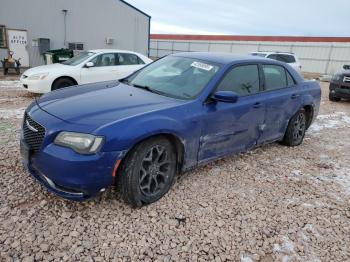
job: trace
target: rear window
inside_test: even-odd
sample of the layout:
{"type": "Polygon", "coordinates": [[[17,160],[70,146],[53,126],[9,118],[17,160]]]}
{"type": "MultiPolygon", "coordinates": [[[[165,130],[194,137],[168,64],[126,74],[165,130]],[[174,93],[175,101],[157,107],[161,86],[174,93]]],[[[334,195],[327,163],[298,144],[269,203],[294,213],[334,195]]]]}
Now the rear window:
{"type": "Polygon", "coordinates": [[[268,58],[283,62],[288,63],[295,63],[296,61],[294,56],[293,55],[283,54],[272,54],[268,56],[268,58]]]}
{"type": "Polygon", "coordinates": [[[295,85],[295,82],[293,78],[285,68],[281,66],[273,65],[263,65],[263,71],[265,79],[265,90],[269,91],[270,90],[274,90],[283,88],[295,85]]]}
{"type": "Polygon", "coordinates": [[[266,53],[251,53],[251,55],[256,56],[262,57],[266,57],[266,53]]]}

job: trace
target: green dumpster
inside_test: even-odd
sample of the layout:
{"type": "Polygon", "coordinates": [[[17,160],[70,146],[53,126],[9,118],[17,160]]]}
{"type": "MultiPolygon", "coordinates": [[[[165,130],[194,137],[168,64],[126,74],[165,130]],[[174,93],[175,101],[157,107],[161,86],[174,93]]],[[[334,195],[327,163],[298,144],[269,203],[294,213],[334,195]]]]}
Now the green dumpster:
{"type": "Polygon", "coordinates": [[[69,49],[57,49],[55,50],[50,50],[44,53],[44,59],[46,64],[61,63],[73,57],[73,51],[69,49]]]}

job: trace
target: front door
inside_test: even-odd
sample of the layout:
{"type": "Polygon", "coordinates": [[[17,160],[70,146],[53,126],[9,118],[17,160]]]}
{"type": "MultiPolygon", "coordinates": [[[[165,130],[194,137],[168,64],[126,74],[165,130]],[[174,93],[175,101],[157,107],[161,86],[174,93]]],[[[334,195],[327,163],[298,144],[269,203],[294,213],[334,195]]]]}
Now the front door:
{"type": "Polygon", "coordinates": [[[115,53],[106,53],[99,55],[90,60],[90,62],[94,62],[94,66],[89,68],[83,67],[81,70],[81,83],[83,84],[103,81],[116,80],[118,79],[115,72],[118,67],[116,60],[117,58],[117,54],[115,53]]]}
{"type": "Polygon", "coordinates": [[[260,95],[260,85],[259,70],[257,65],[241,65],[233,68],[227,73],[218,86],[216,91],[231,91],[236,92],[239,96],[237,103],[213,102],[206,103],[203,107],[202,133],[200,139],[200,146],[198,158],[199,163],[232,153],[237,152],[244,151],[255,146],[261,134],[261,128],[264,122],[265,104],[260,95]]]}

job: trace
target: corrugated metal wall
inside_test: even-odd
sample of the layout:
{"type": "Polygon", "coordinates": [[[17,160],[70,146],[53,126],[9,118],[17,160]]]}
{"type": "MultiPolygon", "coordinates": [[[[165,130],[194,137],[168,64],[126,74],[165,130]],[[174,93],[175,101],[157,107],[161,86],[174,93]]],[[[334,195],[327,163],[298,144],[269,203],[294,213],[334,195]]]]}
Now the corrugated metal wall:
{"type": "Polygon", "coordinates": [[[305,72],[325,74],[332,74],[341,69],[344,64],[350,64],[350,43],[336,43],[328,42],[324,43],[312,42],[269,42],[247,41],[214,41],[180,40],[169,40],[151,39],[150,55],[153,57],[161,57],[172,53],[188,51],[228,52],[240,55],[244,55],[254,51],[278,51],[293,52],[298,56],[302,66],[302,71],[305,72]]]}
{"type": "MultiPolygon", "coordinates": [[[[64,48],[69,42],[76,43],[84,43],[84,50],[105,48],[108,49],[125,49],[139,52],[147,56],[148,54],[150,17],[129,6],[125,2],[114,0],[105,0],[101,1],[91,0],[11,0],[0,0],[0,24],[12,29],[23,29],[28,31],[28,44],[27,46],[30,59],[30,66],[37,66],[44,63],[43,58],[35,44],[38,38],[50,38],[51,49],[64,48]],[[61,10],[68,10],[66,21],[67,25],[66,36],[66,43],[64,43],[64,16],[61,10]],[[106,44],[106,37],[115,39],[112,44],[106,44]]],[[[4,56],[4,52],[0,52],[1,60],[4,56]]]]}

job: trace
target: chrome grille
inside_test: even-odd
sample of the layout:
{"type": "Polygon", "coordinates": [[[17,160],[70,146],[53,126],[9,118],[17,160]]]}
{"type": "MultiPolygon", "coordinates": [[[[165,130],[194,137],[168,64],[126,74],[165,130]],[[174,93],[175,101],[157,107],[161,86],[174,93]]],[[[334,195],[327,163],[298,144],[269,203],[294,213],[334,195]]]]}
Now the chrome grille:
{"type": "Polygon", "coordinates": [[[350,82],[350,76],[346,76],[343,78],[343,82],[350,82]]]}
{"type": "Polygon", "coordinates": [[[39,151],[43,141],[45,134],[45,128],[41,125],[35,121],[26,113],[25,113],[22,130],[23,130],[23,137],[25,142],[30,148],[33,152],[37,152],[39,151]]]}

